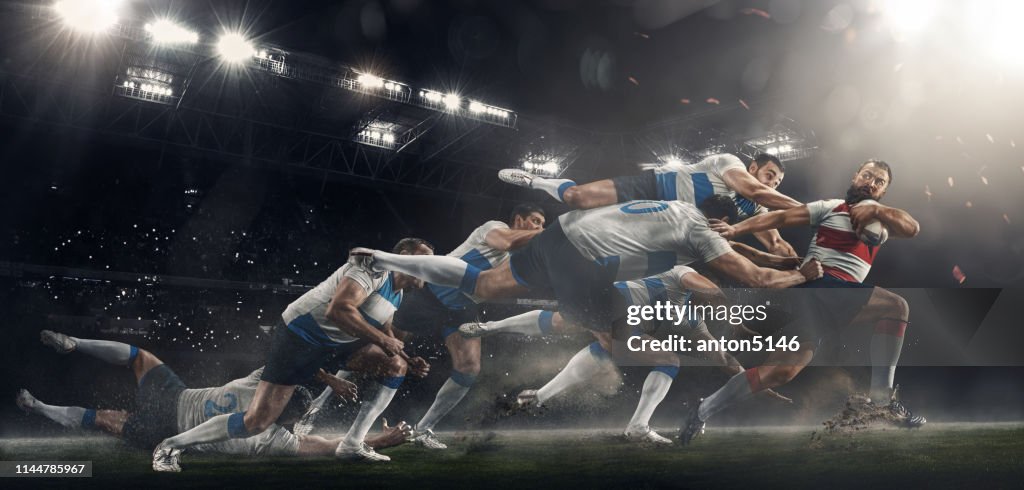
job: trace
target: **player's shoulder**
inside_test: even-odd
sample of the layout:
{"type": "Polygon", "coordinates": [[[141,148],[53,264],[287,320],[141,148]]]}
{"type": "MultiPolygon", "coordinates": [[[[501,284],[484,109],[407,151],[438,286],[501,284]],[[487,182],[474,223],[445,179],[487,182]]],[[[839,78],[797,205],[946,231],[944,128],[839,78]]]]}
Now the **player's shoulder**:
{"type": "Polygon", "coordinates": [[[816,209],[824,211],[842,212],[847,211],[846,201],[843,199],[825,199],[821,200],[808,202],[807,207],[811,209],[816,209]]]}
{"type": "Polygon", "coordinates": [[[711,155],[701,160],[697,165],[702,166],[721,172],[734,168],[745,169],[745,166],[742,161],[738,156],[728,153],[717,154],[711,155]]]}
{"type": "Polygon", "coordinates": [[[509,225],[503,221],[497,220],[490,220],[479,226],[474,232],[484,233],[485,234],[495,229],[508,229],[509,225]]]}

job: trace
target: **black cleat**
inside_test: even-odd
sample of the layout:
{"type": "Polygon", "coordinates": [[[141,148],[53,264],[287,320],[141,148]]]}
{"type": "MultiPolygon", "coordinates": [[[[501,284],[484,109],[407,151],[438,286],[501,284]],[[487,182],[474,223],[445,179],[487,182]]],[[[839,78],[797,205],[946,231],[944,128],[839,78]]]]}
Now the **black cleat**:
{"type": "Polygon", "coordinates": [[[688,412],[680,429],[678,437],[681,445],[685,446],[690,444],[693,439],[704,432],[705,425],[705,421],[701,420],[699,416],[699,407],[702,400],[693,406],[688,412]]]}
{"type": "Polygon", "coordinates": [[[895,417],[899,424],[906,428],[921,428],[927,421],[925,417],[913,414],[911,410],[907,409],[897,397],[898,385],[893,391],[890,398],[890,402],[888,408],[893,417],[895,417]]]}

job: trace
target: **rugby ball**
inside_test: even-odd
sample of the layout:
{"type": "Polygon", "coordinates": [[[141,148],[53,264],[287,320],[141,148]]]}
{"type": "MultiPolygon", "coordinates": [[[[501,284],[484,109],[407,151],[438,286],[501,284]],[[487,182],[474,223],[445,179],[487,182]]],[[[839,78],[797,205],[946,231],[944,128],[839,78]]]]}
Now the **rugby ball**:
{"type": "MultiPolygon", "coordinates": [[[[862,242],[870,246],[879,246],[885,243],[888,237],[889,233],[886,227],[877,219],[873,219],[864,226],[858,237],[862,242]]],[[[872,200],[866,200],[856,205],[866,204],[877,204],[877,202],[872,200]]]]}

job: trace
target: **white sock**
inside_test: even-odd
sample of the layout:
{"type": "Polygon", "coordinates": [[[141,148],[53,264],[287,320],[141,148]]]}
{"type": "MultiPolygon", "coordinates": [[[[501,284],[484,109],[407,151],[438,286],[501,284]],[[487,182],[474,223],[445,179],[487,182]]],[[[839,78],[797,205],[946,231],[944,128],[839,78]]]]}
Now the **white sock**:
{"type": "MultiPolygon", "coordinates": [[[[657,407],[667,394],[675,377],[664,370],[656,370],[652,369],[645,380],[637,408],[632,418],[629,423],[628,428],[638,427],[649,427],[650,418],[657,407]]],[[[673,372],[678,372],[678,367],[674,368],[673,372]]]]}
{"type": "Polygon", "coordinates": [[[236,438],[246,438],[256,434],[250,434],[245,430],[244,419],[245,412],[236,412],[236,413],[217,415],[196,426],[189,430],[167,439],[162,444],[171,448],[182,449],[193,445],[214,443],[236,438]]]}
{"type": "Polygon", "coordinates": [[[445,256],[425,255],[404,255],[378,251],[374,251],[373,255],[376,266],[382,269],[401,272],[439,286],[454,287],[470,294],[474,292],[477,277],[481,270],[457,258],[445,256]]]}
{"type": "MultiPolygon", "coordinates": [[[[86,426],[86,421],[84,418],[89,410],[82,407],[72,406],[61,406],[49,405],[37,400],[31,408],[32,412],[43,416],[65,427],[72,428],[79,428],[86,426]]],[[[95,417],[95,411],[91,411],[93,420],[95,417]]]]}
{"type": "Polygon", "coordinates": [[[574,181],[567,179],[546,178],[540,177],[533,177],[531,184],[531,188],[543,191],[551,196],[560,202],[564,202],[563,197],[565,191],[567,188],[577,185],[574,181]]]}
{"type": "Polygon", "coordinates": [[[877,403],[888,403],[893,385],[896,366],[901,353],[906,322],[894,320],[881,320],[875,327],[875,332],[870,338],[871,382],[869,397],[877,403]]]}
{"type": "Polygon", "coordinates": [[[419,431],[432,430],[437,423],[441,420],[460,402],[471,389],[473,377],[462,375],[461,382],[455,380],[457,377],[453,371],[453,376],[448,379],[437,393],[434,401],[426,413],[414,428],[419,431]]]}
{"type": "Polygon", "coordinates": [[[610,362],[610,354],[602,348],[595,342],[576,353],[562,370],[550,381],[537,391],[537,401],[540,406],[554,396],[568,388],[589,379],[610,362]]]}
{"type": "Polygon", "coordinates": [[[372,400],[364,400],[356,417],[342,441],[341,444],[350,447],[357,447],[361,445],[376,419],[380,416],[390,403],[397,391],[397,387],[392,387],[379,384],[377,393],[372,400]]]}
{"type": "Polygon", "coordinates": [[[484,331],[491,333],[512,333],[530,336],[541,336],[550,334],[552,326],[551,320],[553,313],[548,311],[540,310],[535,310],[501,320],[483,323],[481,326],[484,331]]]}
{"type": "Polygon", "coordinates": [[[83,339],[71,337],[77,344],[75,351],[93,357],[111,364],[128,367],[139,350],[135,347],[124,343],[113,341],[89,339],[83,339]]]}
{"type": "Polygon", "coordinates": [[[757,366],[733,376],[720,388],[701,402],[698,411],[698,415],[701,420],[706,420],[712,415],[733,404],[749,398],[762,389],[757,366]]]}

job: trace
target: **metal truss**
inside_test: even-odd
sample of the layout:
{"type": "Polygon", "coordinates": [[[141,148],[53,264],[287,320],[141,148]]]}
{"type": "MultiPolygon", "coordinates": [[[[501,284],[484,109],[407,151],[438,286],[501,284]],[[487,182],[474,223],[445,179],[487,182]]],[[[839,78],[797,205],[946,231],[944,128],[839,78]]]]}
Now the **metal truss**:
{"type": "Polygon", "coordinates": [[[228,114],[186,106],[176,107],[117,97],[76,85],[0,72],[0,117],[9,121],[39,123],[66,129],[97,133],[133,143],[194,153],[220,160],[281,168],[301,174],[322,174],[325,179],[348,181],[378,188],[382,186],[440,194],[502,200],[513,198],[513,187],[502,184],[496,178],[494,169],[452,159],[442,153],[462,137],[457,134],[435,144],[426,160],[417,154],[379,149],[355,143],[347,135],[329,134],[234,114],[228,114]]]}

